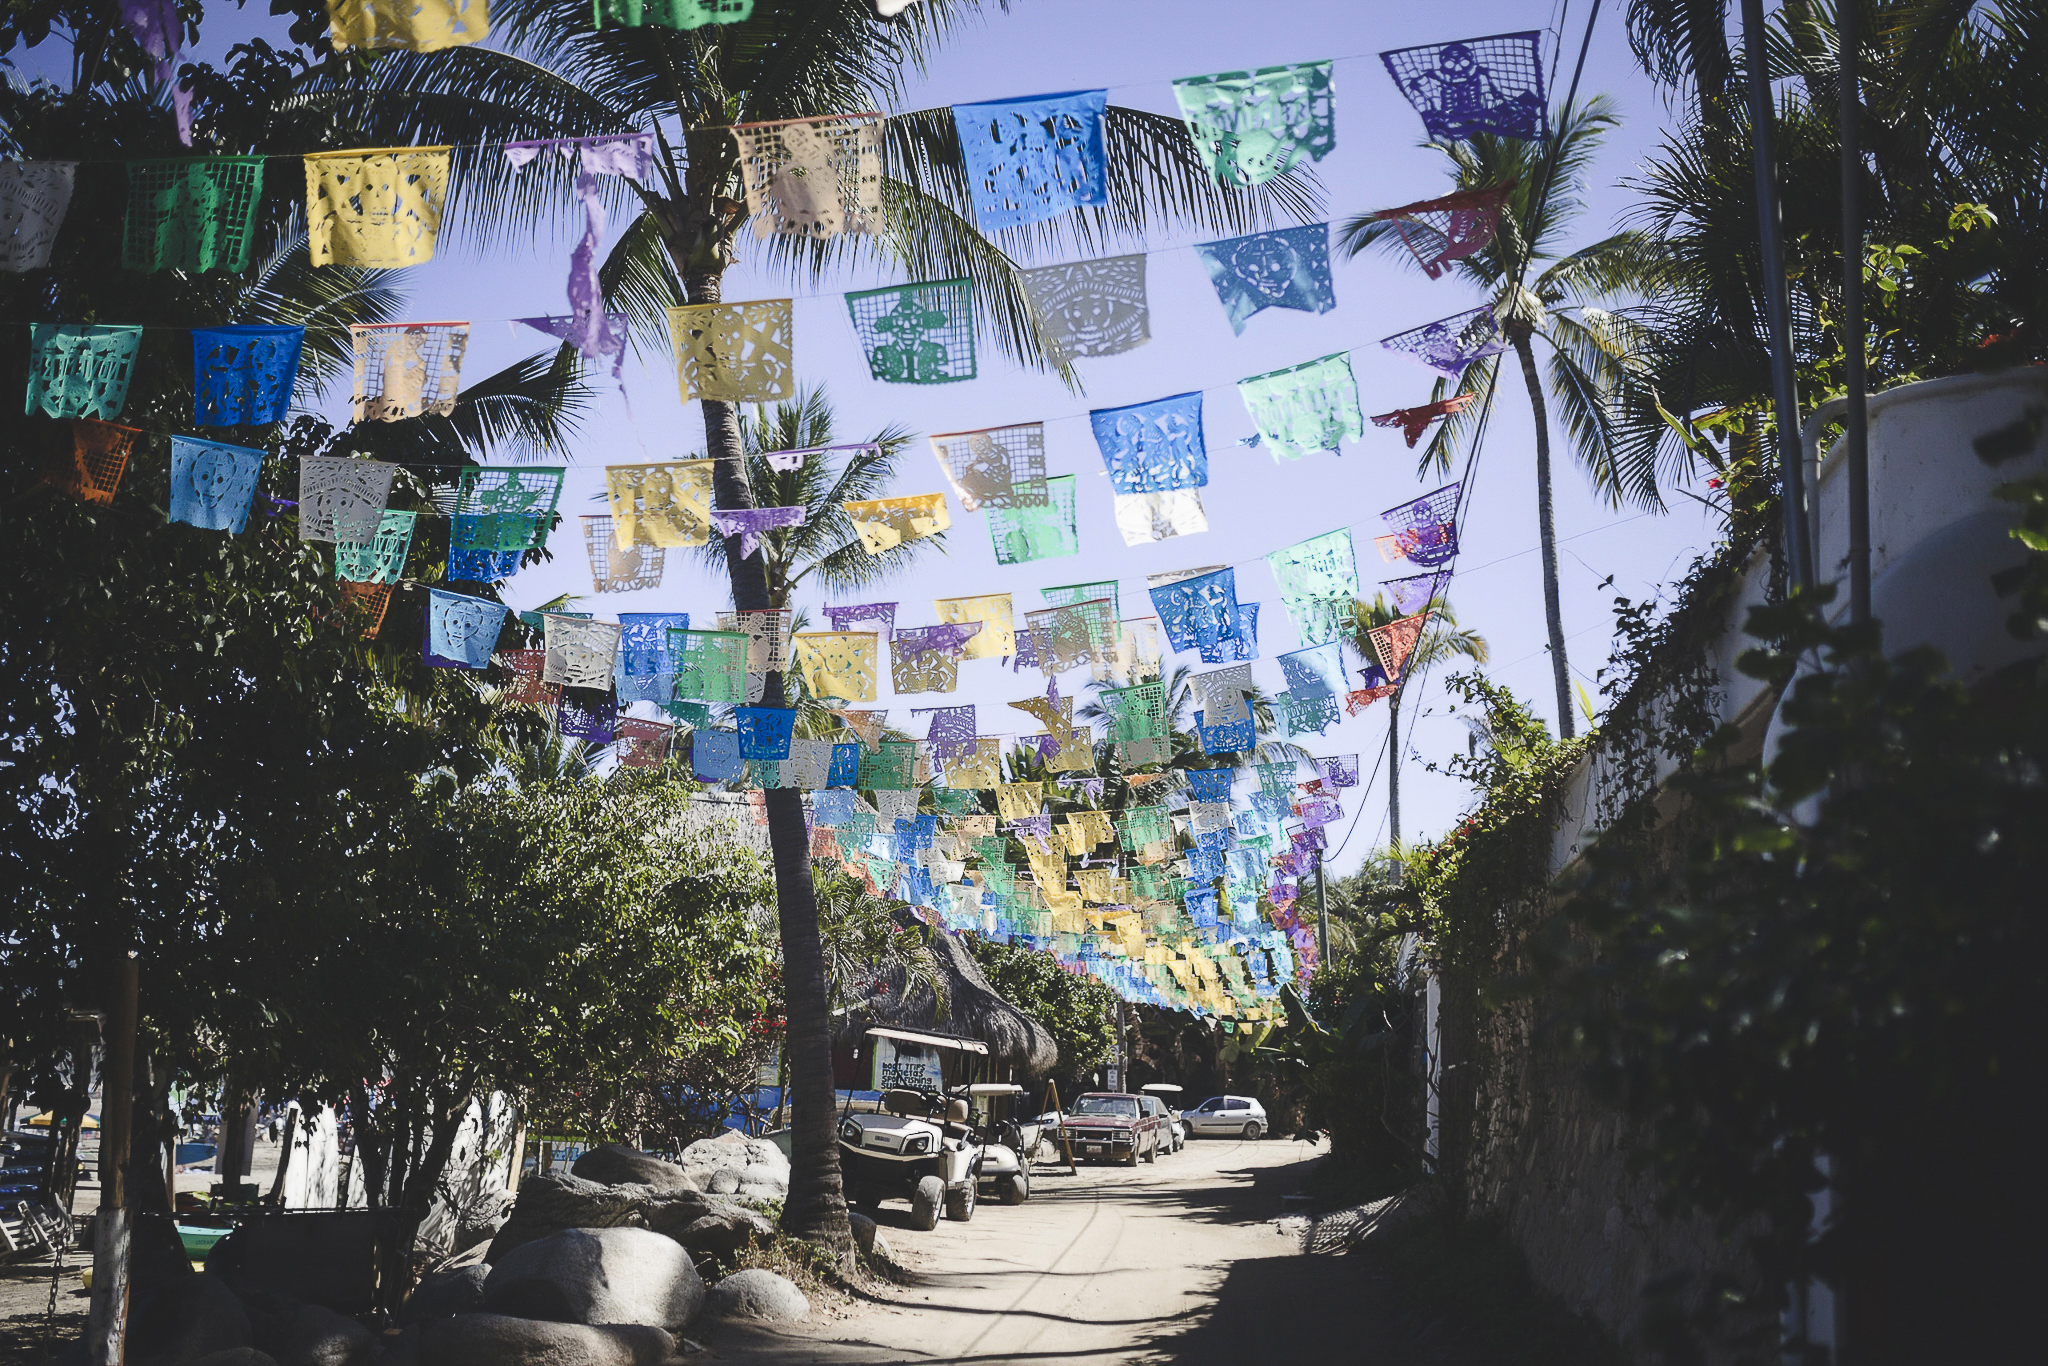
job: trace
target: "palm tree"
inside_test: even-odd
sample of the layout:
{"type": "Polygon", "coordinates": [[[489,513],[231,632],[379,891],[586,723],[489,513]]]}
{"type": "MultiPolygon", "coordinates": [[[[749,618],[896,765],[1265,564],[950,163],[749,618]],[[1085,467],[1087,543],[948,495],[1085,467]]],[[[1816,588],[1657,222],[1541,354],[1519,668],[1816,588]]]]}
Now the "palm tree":
{"type": "MultiPolygon", "coordinates": [[[[1538,515],[1548,636],[1561,734],[1573,735],[1572,689],[1560,606],[1552,492],[1549,406],[1533,343],[1540,338],[1548,349],[1549,386],[1576,457],[1611,501],[1661,508],[1654,464],[1620,463],[1612,407],[1629,384],[1640,327],[1592,302],[1653,281],[1655,263],[1642,236],[1626,231],[1561,256],[1558,243],[1579,213],[1586,168],[1618,117],[1606,97],[1560,115],[1546,194],[1545,173],[1554,145],[1483,135],[1452,145],[1431,144],[1447,158],[1458,191],[1479,190],[1511,183],[1495,237],[1487,247],[1455,264],[1459,274],[1488,292],[1492,308],[1520,370],[1534,418],[1538,515]],[[1532,283],[1522,282],[1529,264],[1548,262],[1532,283]]],[[[1423,468],[1448,469],[1455,446],[1485,423],[1496,394],[1500,356],[1481,359],[1466,370],[1463,383],[1478,399],[1440,424],[1423,457],[1423,468]]],[[[1352,256],[1374,247],[1414,266],[1416,259],[1389,222],[1365,214],[1346,221],[1339,233],[1339,245],[1352,256]]],[[[1431,398],[1445,398],[1450,381],[1438,380],[1431,398]]]]}
{"type": "MultiPolygon", "coordinates": [[[[593,30],[584,0],[511,0],[493,7],[493,47],[377,58],[366,80],[322,73],[306,84],[308,96],[343,114],[369,138],[478,148],[458,161],[455,190],[486,237],[521,238],[568,202],[564,169],[514,177],[487,143],[656,129],[659,151],[655,185],[637,188],[640,211],[601,272],[608,305],[628,310],[643,340],[658,338],[666,305],[721,303],[723,278],[748,219],[731,125],[739,122],[852,114],[895,104],[905,71],[918,68],[975,0],[928,0],[885,22],[865,0],[756,0],[749,19],[682,32],[656,27],[593,30]]],[[[883,207],[876,233],[824,239],[770,238],[768,255],[812,277],[846,261],[878,261],[918,279],[972,278],[984,329],[1012,357],[1049,368],[1019,285],[1011,252],[1083,247],[1142,230],[1161,217],[1201,230],[1237,233],[1269,221],[1275,208],[1305,222],[1317,203],[1306,178],[1281,177],[1254,191],[1218,189],[1179,119],[1112,107],[1105,122],[1109,204],[992,238],[978,228],[953,120],[943,109],[892,117],[885,129],[883,207]]],[[[784,951],[795,1124],[786,1229],[850,1255],[851,1240],[836,1157],[826,992],[800,794],[784,788],[766,794],[784,951]]],[[[702,402],[717,506],[735,510],[762,505],[735,403],[702,402]]],[[[756,611],[773,605],[766,557],[741,557],[737,536],[723,547],[735,608],[756,611]]],[[[762,702],[779,706],[785,695],[782,676],[768,675],[762,702]]]]}
{"type": "MultiPolygon", "coordinates": [[[[1422,609],[1429,615],[1417,643],[1405,661],[1394,692],[1390,693],[1388,739],[1389,846],[1395,876],[1399,877],[1401,841],[1399,778],[1402,755],[1400,732],[1400,704],[1407,682],[1419,670],[1446,659],[1462,657],[1484,664],[1491,653],[1484,637],[1472,630],[1460,628],[1447,601],[1437,597],[1422,609]]],[[[1369,633],[1402,617],[1377,593],[1371,603],[1355,599],[1352,614],[1352,645],[1365,659],[1379,658],[1369,633]]]]}

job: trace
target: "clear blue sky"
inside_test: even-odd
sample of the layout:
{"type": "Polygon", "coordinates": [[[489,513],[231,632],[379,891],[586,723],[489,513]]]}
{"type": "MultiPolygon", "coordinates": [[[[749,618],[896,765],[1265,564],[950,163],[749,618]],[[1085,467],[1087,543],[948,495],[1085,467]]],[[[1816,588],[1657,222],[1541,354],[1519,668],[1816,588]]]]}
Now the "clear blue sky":
{"type": "MultiPolygon", "coordinates": [[[[1148,614],[1145,574],[1224,562],[1238,565],[1239,599],[1264,602],[1257,678],[1271,691],[1283,686],[1274,657],[1297,645],[1261,557],[1270,551],[1343,525],[1353,528],[1364,586],[1414,570],[1381,562],[1371,549],[1381,510],[1446,481],[1420,475],[1398,432],[1375,429],[1343,453],[1281,464],[1236,442],[1255,430],[1234,389],[1238,379],[1349,348],[1367,413],[1425,401],[1433,372],[1377,347],[1379,337],[1474,306],[1480,297],[1452,276],[1436,282],[1377,257],[1334,263],[1337,308],[1324,316],[1268,309],[1234,336],[1187,237],[1160,234],[1117,250],[1147,250],[1153,341],[1129,354],[1081,363],[1086,394],[984,355],[978,380],[929,388],[871,382],[837,291],[895,281],[873,274],[809,283],[778,275],[743,244],[724,291],[729,300],[795,295],[798,381],[827,386],[847,441],[898,423],[922,434],[1043,419],[1049,472],[1080,474],[1080,556],[998,567],[980,514],[954,513],[948,552],[872,597],[900,599],[899,624],[933,621],[932,597],[1010,591],[1020,618],[1043,586],[1118,577],[1125,616],[1148,614]],[[1111,495],[1084,412],[1200,388],[1205,391],[1209,533],[1127,549],[1113,524],[1111,495]]],[[[1556,4],[1475,3],[1429,13],[1353,0],[1298,0],[1254,8],[1212,0],[1018,0],[1007,16],[990,5],[909,87],[903,109],[1107,86],[1114,104],[1174,114],[1173,77],[1335,57],[1337,147],[1317,169],[1330,220],[1442,192],[1442,158],[1421,147],[1422,125],[1373,55],[1380,49],[1558,24],[1556,4]]],[[[1474,479],[1451,600],[1461,622],[1491,642],[1489,673],[1550,717],[1555,710],[1544,634],[1529,410],[1518,383],[1506,384],[1474,479]]],[[[1607,506],[1562,452],[1555,477],[1564,620],[1573,671],[1591,692],[1609,654],[1613,595],[1650,596],[1714,539],[1700,504],[1676,494],[1662,516],[1607,506]]],[[[408,273],[410,317],[475,321],[465,372],[478,377],[541,348],[542,338],[503,319],[563,310],[567,252],[579,222],[565,199],[558,231],[528,244],[474,245],[454,222],[431,263],[408,273]]],[[[696,455],[704,444],[697,405],[681,403],[666,355],[626,366],[631,416],[607,380],[578,442],[563,512],[598,511],[603,465],[696,455]]],[[[1594,37],[1581,93],[1614,96],[1625,122],[1595,163],[1575,246],[1612,232],[1632,206],[1619,184],[1657,144],[1670,112],[1628,54],[1618,6],[1607,6],[1594,37]]],[[[1442,833],[1471,802],[1460,783],[1423,770],[1467,745],[1437,676],[1408,692],[1403,722],[1415,721],[1403,774],[1404,833],[1410,840],[1442,833]]],[[[979,660],[965,664],[957,697],[922,695],[893,704],[894,722],[909,724],[908,706],[974,701],[987,734],[1035,728],[1003,703],[1043,689],[1043,678],[979,660]]],[[[591,597],[580,606],[596,612],[683,610],[706,617],[730,603],[722,581],[675,551],[660,591],[591,597]]],[[[554,563],[525,571],[506,586],[516,607],[592,586],[573,519],[556,535],[554,563]]],[[[1386,835],[1384,772],[1367,792],[1348,791],[1332,871],[1348,871],[1386,835]]],[[[1314,753],[1367,755],[1387,742],[1383,703],[1307,742],[1314,753]]],[[[281,35],[283,21],[249,11],[214,10],[198,54],[217,60],[229,42],[252,32],[281,35]]],[[[945,486],[921,441],[903,461],[897,493],[929,492],[945,486]]],[[[1562,95],[1588,6],[1569,7],[1562,95]]],[[[62,65],[68,57],[57,42],[20,57],[28,70],[62,65]]],[[[1079,692],[1085,670],[1062,679],[1062,691],[1079,692]]],[[[321,406],[338,414],[345,391],[321,406]]]]}

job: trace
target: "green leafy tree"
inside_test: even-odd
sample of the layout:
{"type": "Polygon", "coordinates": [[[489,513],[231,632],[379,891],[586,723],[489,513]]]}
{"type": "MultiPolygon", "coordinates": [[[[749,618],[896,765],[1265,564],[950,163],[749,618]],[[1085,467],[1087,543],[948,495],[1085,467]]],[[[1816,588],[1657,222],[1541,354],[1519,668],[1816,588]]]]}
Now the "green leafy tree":
{"type": "Polygon", "coordinates": [[[970,936],[965,942],[991,984],[1004,999],[1050,1029],[1060,1046],[1056,1075],[1073,1083],[1106,1064],[1116,1048],[1115,1020],[1120,1002],[1114,991],[1098,980],[1065,971],[1052,954],[970,936]]]}

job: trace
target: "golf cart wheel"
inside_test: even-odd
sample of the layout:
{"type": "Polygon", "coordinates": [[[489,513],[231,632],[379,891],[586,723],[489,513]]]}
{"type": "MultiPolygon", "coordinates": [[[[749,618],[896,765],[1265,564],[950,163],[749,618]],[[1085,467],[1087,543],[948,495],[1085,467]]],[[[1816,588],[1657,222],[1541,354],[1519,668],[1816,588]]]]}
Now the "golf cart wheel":
{"type": "Polygon", "coordinates": [[[976,1191],[977,1183],[971,1178],[966,1185],[959,1189],[946,1192],[945,1205],[947,1218],[956,1222],[966,1222],[972,1219],[976,1205],[977,1195],[976,1191]]]}
{"type": "Polygon", "coordinates": [[[1242,1132],[1243,1139],[1257,1141],[1262,1135],[1262,1126],[1256,1121],[1251,1121],[1246,1124],[1242,1132]]]}
{"type": "Polygon", "coordinates": [[[1028,1176],[1020,1172],[1002,1178],[998,1186],[1000,1202],[1005,1205],[1014,1206],[1024,1204],[1029,1198],[1028,1176]]]}
{"type": "Polygon", "coordinates": [[[929,1231],[937,1227],[941,1207],[947,1198],[943,1183],[937,1176],[925,1176],[918,1181],[911,1198],[911,1221],[913,1228],[922,1231],[929,1231]]]}

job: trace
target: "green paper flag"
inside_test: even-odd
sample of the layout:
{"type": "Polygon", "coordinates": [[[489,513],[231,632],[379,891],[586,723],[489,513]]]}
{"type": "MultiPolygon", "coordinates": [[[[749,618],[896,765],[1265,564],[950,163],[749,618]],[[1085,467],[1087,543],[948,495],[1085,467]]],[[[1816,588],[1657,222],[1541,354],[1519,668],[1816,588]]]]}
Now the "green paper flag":
{"type": "Polygon", "coordinates": [[[1347,353],[1336,353],[1309,362],[1239,381],[1240,394],[1263,439],[1276,459],[1294,459],[1310,451],[1325,450],[1340,454],[1340,440],[1362,440],[1366,423],[1347,353]]]}
{"type": "Polygon", "coordinates": [[[972,286],[969,279],[963,278],[909,284],[846,294],[849,311],[875,380],[896,383],[930,384],[975,379],[976,369],[972,286]]]}
{"type": "Polygon", "coordinates": [[[997,562],[1009,564],[1075,555],[1079,549],[1076,521],[1076,475],[1064,475],[1046,479],[1047,502],[1044,507],[991,508],[986,516],[997,562]]]}
{"type": "Polygon", "coordinates": [[[264,157],[141,160],[128,163],[128,194],[121,263],[127,269],[148,272],[172,270],[194,273],[217,270],[239,273],[248,269],[254,225],[263,183],[264,157]]]}

